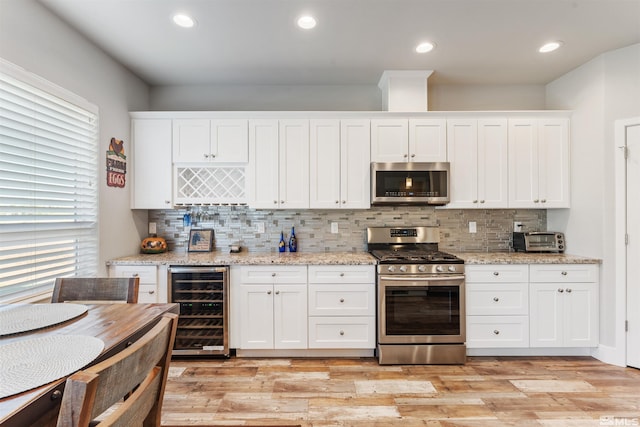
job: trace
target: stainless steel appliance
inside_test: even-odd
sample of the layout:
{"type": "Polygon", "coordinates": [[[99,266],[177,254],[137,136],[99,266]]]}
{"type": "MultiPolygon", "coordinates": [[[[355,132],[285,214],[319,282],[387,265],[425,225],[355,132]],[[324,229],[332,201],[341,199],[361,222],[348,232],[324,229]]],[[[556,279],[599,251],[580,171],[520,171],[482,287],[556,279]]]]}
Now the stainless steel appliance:
{"type": "Polygon", "coordinates": [[[377,353],[380,364],[463,364],[466,360],[465,284],[464,261],[456,256],[438,250],[439,232],[438,227],[376,227],[367,229],[368,250],[378,260],[377,275],[377,298],[378,338],[377,353]]]}
{"type": "Polygon", "coordinates": [[[450,166],[448,162],[415,162],[377,163],[373,162],[371,166],[371,204],[376,205],[406,205],[410,204],[431,205],[442,205],[450,202],[449,179],[450,166]]]}
{"type": "Polygon", "coordinates": [[[212,355],[229,356],[228,331],[228,283],[229,269],[225,266],[170,266],[169,271],[169,302],[179,303],[180,311],[173,355],[212,355]]]}
{"type": "Polygon", "coordinates": [[[514,232],[512,241],[514,251],[535,252],[557,252],[562,253],[565,249],[565,241],[564,234],[559,232],[514,232]]]}

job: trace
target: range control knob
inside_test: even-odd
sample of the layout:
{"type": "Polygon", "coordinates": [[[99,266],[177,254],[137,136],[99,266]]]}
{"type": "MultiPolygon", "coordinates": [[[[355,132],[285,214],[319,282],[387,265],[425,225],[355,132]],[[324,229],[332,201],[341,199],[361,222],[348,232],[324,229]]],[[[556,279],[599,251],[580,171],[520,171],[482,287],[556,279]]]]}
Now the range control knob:
{"type": "Polygon", "coordinates": [[[448,271],[452,272],[456,272],[456,267],[452,265],[448,267],[448,271]]]}
{"type": "Polygon", "coordinates": [[[419,265],[418,267],[418,271],[421,272],[425,272],[426,270],[426,266],[424,265],[419,265]]]}
{"type": "Polygon", "coordinates": [[[388,266],[387,269],[388,272],[393,272],[395,271],[395,267],[393,266],[388,266]]]}
{"type": "Polygon", "coordinates": [[[399,270],[404,273],[405,272],[407,271],[407,267],[403,265],[399,267],[399,270]]]}
{"type": "Polygon", "coordinates": [[[445,271],[444,270],[443,266],[439,265],[435,267],[436,271],[441,272],[445,271]]]}

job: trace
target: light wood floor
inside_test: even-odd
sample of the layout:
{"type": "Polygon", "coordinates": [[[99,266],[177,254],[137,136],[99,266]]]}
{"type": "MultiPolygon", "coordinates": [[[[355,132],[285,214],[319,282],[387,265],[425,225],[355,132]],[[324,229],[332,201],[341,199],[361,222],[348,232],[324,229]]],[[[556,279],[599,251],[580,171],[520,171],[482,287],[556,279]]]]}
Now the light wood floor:
{"type": "Polygon", "coordinates": [[[306,427],[351,426],[355,427],[474,426],[567,426],[640,425],[640,370],[611,366],[588,357],[518,358],[469,357],[466,365],[452,366],[379,366],[376,359],[279,359],[173,360],[166,389],[162,420],[165,425],[299,425],[306,427]]]}

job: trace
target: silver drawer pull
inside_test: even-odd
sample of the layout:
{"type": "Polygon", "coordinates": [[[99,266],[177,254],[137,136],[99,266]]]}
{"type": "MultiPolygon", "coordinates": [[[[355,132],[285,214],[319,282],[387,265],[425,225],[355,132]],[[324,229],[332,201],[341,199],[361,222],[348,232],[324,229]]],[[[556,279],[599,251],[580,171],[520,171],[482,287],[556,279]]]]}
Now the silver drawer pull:
{"type": "Polygon", "coordinates": [[[561,288],[559,288],[558,291],[559,293],[563,293],[565,291],[561,288]]]}
{"type": "Polygon", "coordinates": [[[344,336],[345,332],[343,330],[339,330],[341,331],[339,332],[341,336],[344,336]]]}
{"type": "Polygon", "coordinates": [[[344,298],[340,298],[339,302],[340,300],[340,303],[344,303],[345,299],[344,301],[344,298]]]}
{"type": "Polygon", "coordinates": [[[499,330],[495,330],[493,331],[494,335],[499,335],[500,331],[499,330]]]}
{"type": "Polygon", "coordinates": [[[150,294],[151,295],[155,293],[155,290],[151,290],[147,292],[150,294]]]}
{"type": "Polygon", "coordinates": [[[499,297],[495,297],[494,296],[493,301],[498,302],[499,301],[499,297]]]}
{"type": "Polygon", "coordinates": [[[567,276],[568,272],[567,271],[563,271],[560,273],[564,276],[567,276]]]}
{"type": "Polygon", "coordinates": [[[494,276],[499,276],[500,273],[496,271],[494,272],[493,273],[494,276]]]}
{"type": "Polygon", "coordinates": [[[571,293],[572,291],[572,289],[571,288],[567,288],[566,291],[567,293],[571,293]]]}

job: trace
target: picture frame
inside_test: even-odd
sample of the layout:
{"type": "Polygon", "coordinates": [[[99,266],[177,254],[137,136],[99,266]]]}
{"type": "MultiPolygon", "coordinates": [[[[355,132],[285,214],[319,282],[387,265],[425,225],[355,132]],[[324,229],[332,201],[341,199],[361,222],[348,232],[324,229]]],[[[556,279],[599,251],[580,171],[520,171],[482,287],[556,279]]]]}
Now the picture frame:
{"type": "Polygon", "coordinates": [[[214,229],[191,229],[190,231],[188,243],[188,252],[211,252],[213,247],[213,243],[214,229]]]}

